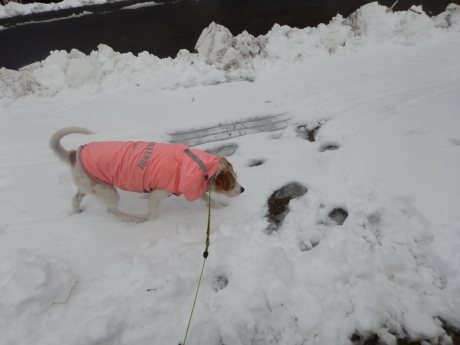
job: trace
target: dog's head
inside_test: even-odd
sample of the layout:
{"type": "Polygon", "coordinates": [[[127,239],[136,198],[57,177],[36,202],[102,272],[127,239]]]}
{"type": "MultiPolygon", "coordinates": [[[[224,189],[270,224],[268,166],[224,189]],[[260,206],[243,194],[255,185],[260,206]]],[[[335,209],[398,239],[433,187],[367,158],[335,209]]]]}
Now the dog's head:
{"type": "Polygon", "coordinates": [[[220,161],[221,165],[220,169],[216,174],[211,184],[211,191],[223,194],[229,197],[234,197],[240,195],[245,189],[238,183],[237,179],[237,175],[233,169],[233,167],[230,162],[228,162],[226,158],[220,156],[220,161]]]}

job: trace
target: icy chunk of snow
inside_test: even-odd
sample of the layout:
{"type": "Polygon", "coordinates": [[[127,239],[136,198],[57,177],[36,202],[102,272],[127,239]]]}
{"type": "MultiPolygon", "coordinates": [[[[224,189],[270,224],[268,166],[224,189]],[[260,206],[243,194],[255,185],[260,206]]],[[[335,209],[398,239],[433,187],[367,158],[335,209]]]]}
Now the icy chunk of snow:
{"type": "Polygon", "coordinates": [[[409,312],[404,315],[404,323],[405,329],[409,335],[411,339],[418,339],[416,340],[425,339],[431,339],[441,335],[444,333],[444,330],[434,323],[432,318],[427,315],[421,313],[415,312],[409,312]]]}

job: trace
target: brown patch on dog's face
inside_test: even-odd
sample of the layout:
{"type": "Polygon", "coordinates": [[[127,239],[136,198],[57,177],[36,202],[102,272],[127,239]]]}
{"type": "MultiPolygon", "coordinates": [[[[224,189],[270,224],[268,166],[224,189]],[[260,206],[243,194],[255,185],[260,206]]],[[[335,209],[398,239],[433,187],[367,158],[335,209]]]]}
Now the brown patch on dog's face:
{"type": "Polygon", "coordinates": [[[221,167],[220,171],[216,177],[212,186],[212,191],[223,194],[229,197],[237,196],[245,190],[241,186],[237,181],[237,176],[233,169],[233,166],[224,157],[220,157],[221,167]]]}
{"type": "Polygon", "coordinates": [[[219,174],[216,178],[215,182],[215,186],[216,192],[224,193],[228,192],[233,188],[234,188],[236,181],[233,175],[230,171],[226,171],[219,174]]]}

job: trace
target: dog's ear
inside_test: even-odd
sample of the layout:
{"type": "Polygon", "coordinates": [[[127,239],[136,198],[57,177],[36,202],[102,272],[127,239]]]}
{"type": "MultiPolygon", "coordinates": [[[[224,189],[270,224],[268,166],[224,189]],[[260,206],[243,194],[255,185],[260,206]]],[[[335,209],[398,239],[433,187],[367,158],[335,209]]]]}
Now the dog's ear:
{"type": "Polygon", "coordinates": [[[233,167],[231,163],[224,157],[220,157],[221,166],[221,170],[226,171],[233,170],[233,167]]]}
{"type": "Polygon", "coordinates": [[[232,173],[227,171],[220,174],[216,177],[216,187],[223,190],[227,192],[231,190],[232,187],[235,183],[235,179],[232,173]]]}

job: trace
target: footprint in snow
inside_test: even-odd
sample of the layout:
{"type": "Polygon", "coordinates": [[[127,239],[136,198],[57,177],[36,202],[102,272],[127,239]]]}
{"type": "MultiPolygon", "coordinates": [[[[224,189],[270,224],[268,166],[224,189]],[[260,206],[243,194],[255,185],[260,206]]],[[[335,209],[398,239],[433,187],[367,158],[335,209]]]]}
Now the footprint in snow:
{"type": "Polygon", "coordinates": [[[228,285],[229,281],[226,275],[225,274],[221,274],[214,277],[213,277],[212,281],[212,285],[215,292],[219,292],[218,291],[223,289],[228,285]]]}
{"type": "Polygon", "coordinates": [[[255,159],[251,160],[248,164],[248,167],[254,167],[262,165],[265,161],[264,159],[255,159]]]}
{"type": "Polygon", "coordinates": [[[340,226],[344,223],[348,216],[348,213],[345,209],[341,208],[334,208],[334,209],[330,211],[326,219],[319,221],[318,224],[328,226],[326,227],[340,226]]]}
{"type": "Polygon", "coordinates": [[[343,225],[348,216],[348,212],[342,208],[335,208],[329,213],[328,217],[337,225],[343,225]]]}
{"type": "Polygon", "coordinates": [[[336,143],[327,143],[320,146],[319,151],[322,152],[336,150],[340,147],[340,145],[336,143]]]}
{"type": "Polygon", "coordinates": [[[298,125],[295,131],[298,136],[311,142],[315,142],[317,133],[321,126],[322,125],[318,125],[312,128],[311,128],[307,125],[298,125]]]}
{"type": "Polygon", "coordinates": [[[317,137],[317,134],[319,130],[326,122],[326,120],[323,120],[319,121],[315,121],[310,123],[298,125],[295,131],[298,136],[302,138],[311,142],[315,142],[317,137]]]}

